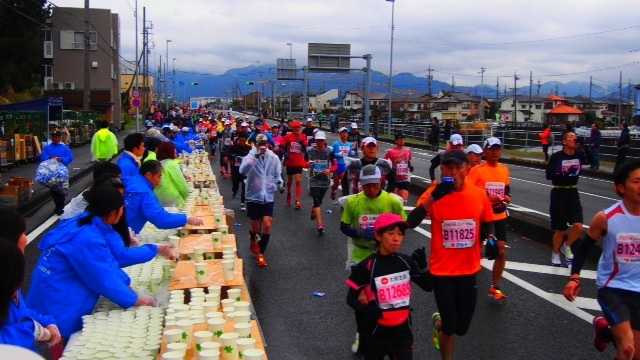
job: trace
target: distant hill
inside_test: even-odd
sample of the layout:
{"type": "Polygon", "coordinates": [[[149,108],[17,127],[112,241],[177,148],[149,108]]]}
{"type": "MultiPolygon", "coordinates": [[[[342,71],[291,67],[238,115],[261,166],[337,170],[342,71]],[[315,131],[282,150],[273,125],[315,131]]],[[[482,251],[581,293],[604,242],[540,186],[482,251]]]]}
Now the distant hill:
{"type": "MultiPolygon", "coordinates": [[[[220,75],[210,75],[187,73],[176,73],[176,92],[181,98],[192,96],[223,96],[223,90],[240,97],[245,93],[261,90],[262,85],[266,96],[270,96],[272,86],[268,81],[275,79],[275,64],[264,64],[262,65],[231,69],[220,75]],[[178,87],[179,82],[184,82],[184,87],[178,87]],[[248,81],[253,81],[254,85],[246,85],[248,81]],[[193,82],[198,82],[197,86],[189,85],[193,82]]],[[[348,90],[363,90],[364,84],[364,72],[352,70],[351,74],[339,74],[309,73],[309,90],[310,94],[319,93],[336,88],[342,93],[348,90]]],[[[539,90],[535,78],[531,94],[546,95],[552,93],[556,93],[561,96],[589,96],[589,82],[572,81],[565,83],[550,81],[541,83],[539,90]]],[[[428,89],[427,80],[423,77],[418,77],[410,73],[399,73],[393,77],[394,96],[410,93],[426,94],[428,89]]],[[[273,87],[276,94],[289,93],[289,82],[294,93],[302,91],[302,83],[303,71],[298,71],[299,81],[275,81],[273,87]]],[[[618,98],[619,89],[615,83],[608,87],[592,86],[592,98],[618,98]]],[[[388,76],[378,71],[373,71],[371,90],[383,93],[388,93],[388,76]]],[[[437,94],[441,91],[450,91],[454,89],[450,83],[432,80],[432,94],[437,94]]],[[[485,84],[482,88],[482,93],[485,98],[496,98],[496,84],[490,85],[490,79],[485,78],[485,84]]],[[[455,86],[455,91],[461,92],[480,97],[481,87],[477,86],[455,86]]],[[[523,75],[518,82],[518,95],[529,95],[529,79],[523,75]]],[[[499,84],[499,97],[505,96],[505,84],[507,96],[513,94],[513,82],[499,84]]],[[[623,84],[622,93],[622,98],[626,99],[628,95],[627,84],[623,84]]],[[[635,93],[632,84],[631,91],[632,100],[635,93]]]]}

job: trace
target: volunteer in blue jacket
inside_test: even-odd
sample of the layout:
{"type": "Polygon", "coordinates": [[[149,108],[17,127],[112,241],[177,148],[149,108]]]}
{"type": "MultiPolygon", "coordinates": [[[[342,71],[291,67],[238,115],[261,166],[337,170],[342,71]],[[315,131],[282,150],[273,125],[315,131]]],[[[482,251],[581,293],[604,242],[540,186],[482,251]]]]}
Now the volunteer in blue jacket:
{"type": "MultiPolygon", "coordinates": [[[[40,161],[45,161],[51,159],[55,159],[63,164],[67,167],[73,160],[73,153],[69,147],[61,142],[62,135],[60,131],[56,130],[51,133],[51,144],[45,146],[40,156],[40,161]]],[[[58,215],[62,215],[64,211],[63,209],[65,204],[66,196],[53,190],[50,190],[55,206],[54,212],[58,215]]]]}
{"type": "Polygon", "coordinates": [[[145,150],[144,135],[140,133],[134,133],[127,135],[124,139],[124,152],[116,164],[121,168],[122,178],[125,179],[137,175],[139,171],[141,159],[144,154],[145,150]]]}
{"type": "Polygon", "coordinates": [[[129,287],[130,279],[120,268],[118,262],[111,253],[108,242],[119,240],[120,235],[111,227],[120,220],[124,210],[124,199],[121,193],[113,187],[105,186],[93,192],[89,199],[88,215],[79,217],[74,226],[62,231],[57,229],[46,234],[38,246],[42,253],[35,267],[27,300],[28,307],[41,314],[55,315],[61,336],[66,339],[82,328],[82,315],[91,314],[101,295],[105,297],[119,306],[126,309],[132,306],[156,306],[156,301],[154,297],[141,292],[137,293],[129,287]]]}
{"type": "Polygon", "coordinates": [[[162,164],[155,160],[150,160],[142,164],[139,174],[125,180],[125,197],[126,217],[128,224],[135,233],[139,233],[148,221],[152,223],[159,229],[170,229],[182,227],[188,224],[196,226],[204,224],[200,218],[176,213],[170,213],[165,210],[152,190],[161,182],[163,169],[162,164]]]}
{"type": "Polygon", "coordinates": [[[0,243],[0,253],[8,257],[0,260],[3,265],[12,267],[1,270],[3,286],[0,292],[0,332],[0,344],[8,344],[18,346],[37,351],[35,341],[44,341],[49,347],[60,341],[60,334],[53,317],[40,315],[26,306],[20,289],[16,290],[4,286],[19,277],[13,277],[24,269],[24,258],[23,254],[27,244],[26,225],[23,216],[11,209],[0,209],[0,232],[1,236],[0,243]],[[20,253],[15,252],[16,247],[20,253]],[[3,311],[8,308],[8,312],[3,311]]]}

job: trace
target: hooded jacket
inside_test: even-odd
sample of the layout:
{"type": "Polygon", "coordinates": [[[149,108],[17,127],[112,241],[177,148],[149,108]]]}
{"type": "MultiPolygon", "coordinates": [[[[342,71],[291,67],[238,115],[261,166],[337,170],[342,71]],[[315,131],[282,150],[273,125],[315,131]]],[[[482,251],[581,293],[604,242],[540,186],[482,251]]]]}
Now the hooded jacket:
{"type": "Polygon", "coordinates": [[[40,156],[41,161],[49,160],[52,156],[57,157],[61,159],[61,163],[67,166],[73,161],[73,153],[70,148],[62,143],[56,144],[52,143],[45,146],[40,156]]]}
{"type": "Polygon", "coordinates": [[[34,321],[45,327],[55,323],[53,317],[41,315],[27,307],[20,289],[17,294],[17,303],[11,302],[9,312],[9,318],[0,327],[0,344],[14,345],[32,350],[36,352],[34,333],[35,327],[34,321]]]}
{"type": "Polygon", "coordinates": [[[154,192],[151,184],[144,176],[137,174],[136,176],[125,179],[125,202],[127,223],[136,234],[140,232],[148,220],[160,229],[169,229],[178,228],[186,225],[188,215],[171,213],[167,212],[162,206],[154,192]]]}
{"type": "Polygon", "coordinates": [[[161,161],[163,167],[162,180],[159,185],[155,187],[153,191],[156,195],[163,207],[176,207],[181,209],[183,206],[186,198],[188,197],[189,193],[186,180],[179,166],[174,159],[165,159],[161,161]]]}
{"type": "Polygon", "coordinates": [[[263,156],[254,148],[248,155],[244,157],[238,171],[247,177],[246,182],[246,198],[247,202],[264,203],[274,202],[274,193],[277,189],[277,184],[282,182],[281,174],[282,170],[280,160],[274,153],[269,150],[263,156]]]}
{"type": "Polygon", "coordinates": [[[100,160],[108,160],[112,158],[118,151],[118,142],[114,134],[106,128],[104,128],[97,131],[94,135],[92,139],[91,146],[91,152],[94,158],[100,160]]]}
{"type": "Polygon", "coordinates": [[[121,175],[123,180],[134,176],[139,174],[139,170],[140,166],[134,157],[129,152],[125,151],[120,158],[117,163],[121,170],[121,175]]]}
{"type": "Polygon", "coordinates": [[[128,283],[124,280],[129,278],[120,268],[118,262],[111,253],[108,242],[121,240],[119,235],[99,217],[93,217],[88,225],[80,226],[77,221],[70,221],[47,233],[38,246],[42,253],[35,268],[27,301],[27,306],[38,313],[56,316],[56,322],[62,337],[67,338],[82,328],[82,316],[92,312],[100,296],[104,296],[121,307],[128,308],[134,305],[138,299],[136,293],[128,287],[128,283]]]}

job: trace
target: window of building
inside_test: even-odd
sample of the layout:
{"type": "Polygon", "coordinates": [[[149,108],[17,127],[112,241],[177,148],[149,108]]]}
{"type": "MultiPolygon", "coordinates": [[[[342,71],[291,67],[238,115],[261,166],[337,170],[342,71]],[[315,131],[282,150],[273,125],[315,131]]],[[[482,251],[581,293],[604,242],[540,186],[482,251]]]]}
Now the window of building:
{"type": "Polygon", "coordinates": [[[462,105],[462,109],[468,109],[470,108],[469,103],[463,103],[462,105]]]}
{"type": "Polygon", "coordinates": [[[542,107],[542,105],[538,104],[536,104],[535,107],[535,109],[541,109],[542,107]]]}
{"type": "Polygon", "coordinates": [[[527,104],[521,104],[521,109],[527,109],[527,104]]]}
{"type": "MultiPolygon", "coordinates": [[[[84,49],[84,32],[80,32],[68,31],[60,31],[60,49],[84,49]]],[[[90,38],[89,41],[90,46],[89,49],[92,50],[97,50],[98,46],[97,41],[97,32],[91,30],[89,33],[90,38]]]]}
{"type": "Polygon", "coordinates": [[[347,106],[351,106],[351,101],[349,100],[345,100],[344,105],[347,106]]]}

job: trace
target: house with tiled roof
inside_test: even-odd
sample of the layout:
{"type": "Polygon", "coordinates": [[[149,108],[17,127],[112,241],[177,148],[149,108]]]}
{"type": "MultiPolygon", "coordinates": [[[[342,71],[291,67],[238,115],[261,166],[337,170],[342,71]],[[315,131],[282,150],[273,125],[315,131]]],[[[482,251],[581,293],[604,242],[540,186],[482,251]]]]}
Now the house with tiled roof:
{"type": "Polygon", "coordinates": [[[584,111],[568,104],[568,100],[564,98],[552,94],[545,99],[544,108],[549,111],[546,114],[546,123],[551,124],[556,124],[575,123],[581,120],[584,111]]]}
{"type": "Polygon", "coordinates": [[[539,96],[533,96],[517,95],[514,102],[514,96],[508,96],[494,100],[496,104],[496,110],[497,120],[505,121],[528,122],[543,122],[545,112],[543,108],[544,106],[544,98],[539,96]]]}
{"type": "Polygon", "coordinates": [[[469,95],[459,92],[440,92],[436,98],[431,100],[431,117],[437,117],[444,120],[450,120],[454,122],[467,120],[467,118],[471,116],[475,118],[479,117],[479,112],[480,104],[479,100],[469,95]]]}
{"type": "Polygon", "coordinates": [[[596,117],[602,119],[605,117],[604,111],[607,111],[608,106],[607,102],[600,99],[593,99],[579,95],[577,96],[567,98],[567,103],[572,106],[584,111],[585,113],[589,112],[593,112],[596,117]]]}

